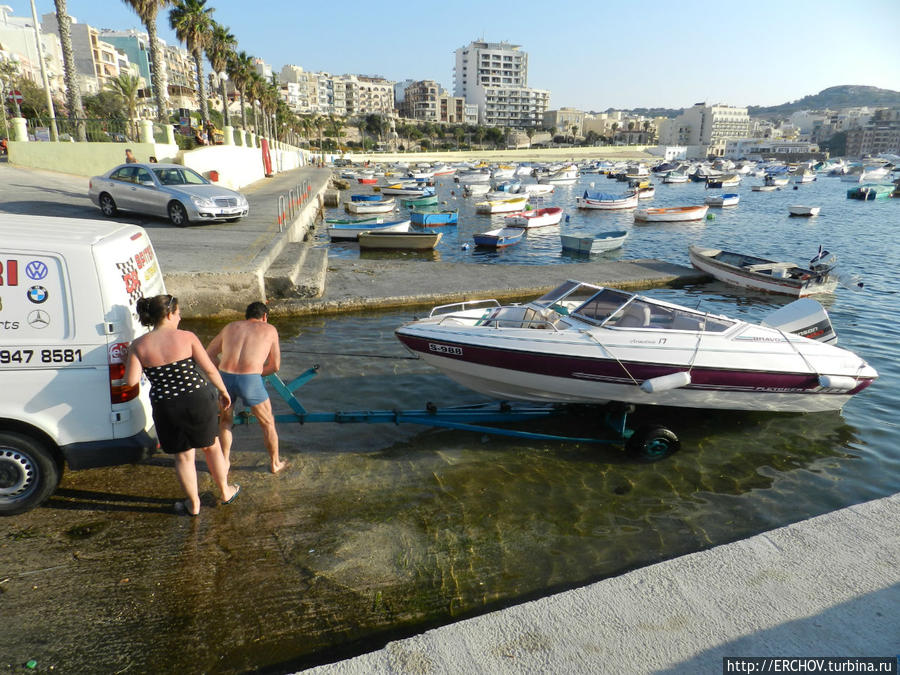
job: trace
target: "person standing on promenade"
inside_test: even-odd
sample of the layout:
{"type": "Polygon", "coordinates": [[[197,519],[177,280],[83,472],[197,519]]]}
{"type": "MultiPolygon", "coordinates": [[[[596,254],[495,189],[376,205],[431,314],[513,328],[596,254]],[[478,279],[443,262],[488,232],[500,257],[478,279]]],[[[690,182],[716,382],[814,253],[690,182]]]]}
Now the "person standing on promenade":
{"type": "MultiPolygon", "coordinates": [[[[263,433],[264,443],[270,458],[270,472],[277,473],[287,466],[287,462],[279,458],[279,444],[271,404],[262,377],[277,372],[280,367],[280,346],[277,330],[268,321],[269,309],[263,302],[252,302],[246,309],[245,320],[231,322],[212,340],[206,350],[210,358],[218,367],[232,400],[243,399],[259,422],[263,433]]],[[[226,462],[230,462],[230,451],[232,443],[233,407],[222,411],[219,422],[219,432],[226,462]]]]}
{"type": "Polygon", "coordinates": [[[125,150],[125,163],[137,163],[137,160],[130,148],[125,150]]]}
{"type": "Polygon", "coordinates": [[[151,331],[133,341],[128,353],[125,376],[128,386],[138,385],[143,372],[151,382],[150,397],[155,427],[163,452],[175,455],[176,474],[188,498],[176,504],[176,510],[194,516],[199,515],[200,503],[194,448],[200,447],[205,454],[207,465],[224,503],[231,504],[240,492],[240,485],[228,486],[228,467],[217,436],[217,396],[201,373],[205,373],[218,392],[218,402],[222,409],[228,409],[231,401],[221,377],[195,333],[177,329],[181,318],[177,298],[171,295],[158,295],[151,298],[139,298],[136,307],[141,324],[150,327],[151,331]]]}

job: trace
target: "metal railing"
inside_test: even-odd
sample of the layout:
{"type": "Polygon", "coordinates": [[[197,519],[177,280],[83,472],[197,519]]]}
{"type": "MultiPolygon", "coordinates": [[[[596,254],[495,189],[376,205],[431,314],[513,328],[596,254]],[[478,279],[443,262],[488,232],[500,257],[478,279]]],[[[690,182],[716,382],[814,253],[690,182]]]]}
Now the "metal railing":
{"type": "Polygon", "coordinates": [[[276,223],[279,227],[279,232],[283,232],[287,224],[292,223],[296,219],[304,205],[309,200],[312,188],[310,180],[306,179],[292,188],[285,194],[278,195],[277,199],[276,214],[276,223]]]}
{"type": "MultiPolygon", "coordinates": [[[[124,119],[74,119],[54,117],[60,141],[79,141],[83,130],[85,140],[91,142],[135,142],[139,137],[139,132],[136,124],[124,119]]],[[[29,136],[29,140],[50,141],[50,128],[51,118],[39,118],[27,119],[27,129],[29,136]]],[[[163,129],[163,138],[165,133],[163,129]]]]}

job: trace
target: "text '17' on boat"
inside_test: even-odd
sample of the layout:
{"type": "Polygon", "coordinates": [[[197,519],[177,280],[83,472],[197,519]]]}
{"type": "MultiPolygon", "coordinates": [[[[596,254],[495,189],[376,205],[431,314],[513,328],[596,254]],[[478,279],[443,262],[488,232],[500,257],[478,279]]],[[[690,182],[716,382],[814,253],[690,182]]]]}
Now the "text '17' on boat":
{"type": "Polygon", "coordinates": [[[411,351],[455,381],[482,394],[503,400],[596,404],[610,402],[718,409],[799,412],[836,410],[875,381],[878,372],[855,354],[829,343],[837,340],[827,314],[820,304],[809,298],[798,300],[770,314],[758,325],[631,293],[570,280],[528,304],[501,306],[496,300],[464,302],[434,308],[428,317],[399,326],[394,334],[411,351]]]}

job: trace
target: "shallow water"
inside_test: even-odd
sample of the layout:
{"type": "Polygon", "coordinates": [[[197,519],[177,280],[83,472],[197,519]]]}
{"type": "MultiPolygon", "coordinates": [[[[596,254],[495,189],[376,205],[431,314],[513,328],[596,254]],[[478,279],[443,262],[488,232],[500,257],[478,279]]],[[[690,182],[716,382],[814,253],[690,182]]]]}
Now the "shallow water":
{"type": "MultiPolygon", "coordinates": [[[[0,542],[0,568],[29,570],[0,587],[8,619],[21,630],[0,636],[0,646],[11,664],[35,656],[65,672],[171,672],[189,662],[197,672],[284,672],[377,646],[387,639],[741,538],[842,507],[900,491],[900,434],[896,419],[900,348],[893,264],[900,254],[895,228],[900,221],[900,200],[864,204],[844,199],[845,183],[823,178],[798,190],[753,194],[744,186],[741,205],[696,224],[635,226],[622,214],[578,213],[565,228],[633,228],[623,258],[655,257],[687,264],[687,244],[694,241],[801,261],[813,256],[820,240],[867,283],[859,293],[841,287],[825,301],[842,345],[863,355],[882,377],[838,413],[792,414],[643,410],[641,416],[666,423],[678,433],[683,450],[658,464],[636,464],[616,446],[530,441],[404,425],[281,424],[282,449],[294,465],[281,477],[267,475],[257,427],[237,427],[233,477],[245,490],[234,506],[206,510],[199,520],[175,519],[167,509],[178,492],[168,458],[157,458],[146,465],[68,474],[49,506],[19,518],[0,542]],[[788,218],[787,203],[820,203],[823,215],[813,219],[788,218]]],[[[430,401],[442,406],[481,400],[406,353],[392,331],[415,313],[411,310],[288,319],[271,317],[283,340],[283,379],[290,380],[317,363],[320,373],[297,392],[307,410],[421,409],[430,401]]],[[[789,299],[749,293],[716,283],[648,291],[648,295],[756,321],[789,299]]],[[[535,431],[590,434],[598,424],[590,413],[528,424],[535,431]]],[[[659,186],[655,203],[699,203],[702,186],[659,186]]],[[[530,235],[515,254],[538,265],[564,260],[558,251],[536,252],[530,235]]],[[[218,329],[217,323],[184,322],[207,342],[218,329]]],[[[460,259],[490,263],[459,250],[460,259]]]]}

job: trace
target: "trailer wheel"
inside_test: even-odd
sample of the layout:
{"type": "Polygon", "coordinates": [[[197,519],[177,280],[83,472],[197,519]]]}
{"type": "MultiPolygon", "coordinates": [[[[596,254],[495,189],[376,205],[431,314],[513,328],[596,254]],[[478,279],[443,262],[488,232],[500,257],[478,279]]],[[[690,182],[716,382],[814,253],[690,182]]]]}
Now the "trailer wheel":
{"type": "Polygon", "coordinates": [[[680,442],[675,434],[665,427],[652,425],[640,428],[627,440],[626,449],[633,457],[642,462],[649,463],[658,461],[667,457],[676,452],[680,449],[680,442]]]}
{"type": "Polygon", "coordinates": [[[11,432],[0,432],[0,515],[15,515],[36,507],[48,498],[56,488],[60,479],[60,467],[49,449],[42,443],[31,437],[11,432]]]}

